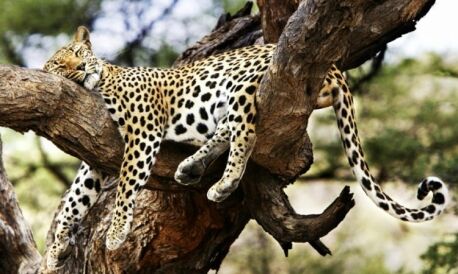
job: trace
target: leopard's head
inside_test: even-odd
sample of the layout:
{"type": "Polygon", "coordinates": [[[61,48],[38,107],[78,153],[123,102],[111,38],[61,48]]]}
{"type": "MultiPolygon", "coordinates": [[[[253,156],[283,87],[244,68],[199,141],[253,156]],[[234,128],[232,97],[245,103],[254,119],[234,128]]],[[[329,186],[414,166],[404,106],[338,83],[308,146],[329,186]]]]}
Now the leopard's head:
{"type": "Polygon", "coordinates": [[[81,83],[86,75],[85,71],[86,67],[86,61],[90,58],[94,57],[91,47],[91,44],[89,34],[89,30],[83,26],[79,26],[71,42],[67,45],[59,49],[45,64],[43,69],[48,72],[62,76],[81,83]]]}

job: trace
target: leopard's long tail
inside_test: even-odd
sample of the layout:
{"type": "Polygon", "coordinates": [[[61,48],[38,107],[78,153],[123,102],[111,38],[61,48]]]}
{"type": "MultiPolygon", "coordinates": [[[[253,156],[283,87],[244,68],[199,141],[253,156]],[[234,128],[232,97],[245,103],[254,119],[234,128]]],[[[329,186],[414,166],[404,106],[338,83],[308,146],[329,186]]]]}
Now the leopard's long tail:
{"type": "Polygon", "coordinates": [[[340,85],[332,90],[333,100],[333,105],[337,118],[338,125],[346,155],[353,172],[364,191],[375,204],[393,216],[399,219],[410,222],[421,222],[430,220],[442,213],[449,199],[447,186],[438,177],[428,177],[419,184],[417,198],[420,200],[424,199],[431,190],[432,194],[432,202],[428,205],[419,209],[411,209],[401,205],[392,199],[383,191],[381,187],[370,173],[369,168],[364,158],[364,155],[359,138],[354,116],[353,99],[345,82],[340,76],[340,85]]]}

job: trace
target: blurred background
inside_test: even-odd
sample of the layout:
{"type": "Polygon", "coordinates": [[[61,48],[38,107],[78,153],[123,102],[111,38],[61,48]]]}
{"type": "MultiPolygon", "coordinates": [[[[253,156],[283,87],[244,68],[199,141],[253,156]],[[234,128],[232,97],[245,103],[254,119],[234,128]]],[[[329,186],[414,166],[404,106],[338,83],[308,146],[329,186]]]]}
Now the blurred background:
{"type": "MultiPolygon", "coordinates": [[[[359,130],[371,169],[391,196],[409,206],[420,206],[415,197],[417,183],[426,175],[436,175],[446,180],[456,197],[458,177],[458,42],[456,35],[458,2],[441,0],[437,2],[426,16],[419,22],[417,30],[389,44],[387,50],[375,60],[347,73],[356,101],[359,130]]],[[[357,273],[458,273],[458,227],[457,206],[454,201],[448,211],[436,221],[420,224],[401,223],[375,207],[355,183],[342,149],[333,111],[327,109],[314,112],[309,127],[315,153],[315,162],[311,170],[287,190],[294,206],[301,213],[319,213],[336,197],[344,185],[350,185],[356,196],[356,205],[339,227],[322,240],[333,250],[333,257],[321,258],[306,244],[295,244],[287,259],[281,249],[256,223],[250,223],[233,246],[218,273],[251,273],[255,274],[282,273],[357,273]]],[[[211,30],[222,13],[236,11],[246,3],[241,0],[143,0],[129,1],[107,0],[0,0],[0,63],[36,68],[40,68],[56,49],[67,43],[78,25],[87,25],[92,31],[92,44],[97,55],[115,63],[131,66],[169,66],[181,52],[211,30]]],[[[0,133],[4,143],[4,160],[9,177],[14,185],[24,214],[31,225],[40,250],[44,250],[45,237],[55,210],[63,193],[69,187],[80,161],[62,152],[47,140],[37,137],[31,132],[22,135],[11,130],[0,127],[0,133]]]]}

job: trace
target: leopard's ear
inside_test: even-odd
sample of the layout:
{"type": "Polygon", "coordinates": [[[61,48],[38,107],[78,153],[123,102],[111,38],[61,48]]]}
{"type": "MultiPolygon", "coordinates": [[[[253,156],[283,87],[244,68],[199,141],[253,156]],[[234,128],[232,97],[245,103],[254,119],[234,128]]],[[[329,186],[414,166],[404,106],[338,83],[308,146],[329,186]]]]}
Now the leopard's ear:
{"type": "Polygon", "coordinates": [[[78,27],[73,39],[74,42],[82,42],[86,44],[90,47],[91,46],[90,37],[90,33],[88,29],[84,26],[80,26],[78,27]]]}

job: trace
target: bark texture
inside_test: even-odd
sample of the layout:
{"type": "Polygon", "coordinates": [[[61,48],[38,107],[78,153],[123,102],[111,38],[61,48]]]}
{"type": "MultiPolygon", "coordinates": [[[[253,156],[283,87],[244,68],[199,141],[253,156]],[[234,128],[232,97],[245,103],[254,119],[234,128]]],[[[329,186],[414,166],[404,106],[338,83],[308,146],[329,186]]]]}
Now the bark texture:
{"type": "Polygon", "coordinates": [[[286,1],[282,0],[258,0],[257,4],[260,10],[264,39],[266,43],[277,43],[280,36],[281,35],[286,24],[291,15],[295,12],[301,0],[290,0],[286,1]]]}
{"type": "MultiPolygon", "coordinates": [[[[116,189],[108,186],[80,226],[75,245],[69,259],[59,273],[203,273],[219,267],[229,248],[250,219],[254,219],[281,244],[286,254],[292,242],[309,242],[322,255],[331,253],[319,239],[337,226],[354,204],[347,187],[322,214],[302,215],[296,214],[282,188],[309,168],[313,160],[311,144],[306,131],[307,121],[313,109],[319,87],[330,64],[338,63],[348,67],[371,57],[377,47],[412,29],[418,19],[427,11],[434,1],[389,0],[385,1],[342,0],[338,2],[327,0],[302,1],[285,26],[281,35],[278,31],[280,23],[272,21],[272,16],[281,11],[285,18],[297,1],[260,1],[262,17],[249,15],[250,3],[235,16],[223,15],[214,31],[183,53],[175,64],[183,64],[225,50],[260,42],[263,28],[267,42],[280,34],[278,46],[273,62],[257,94],[259,117],[257,127],[258,142],[239,189],[221,204],[212,203],[205,198],[206,189],[220,177],[226,160],[224,156],[211,166],[201,183],[194,187],[183,187],[173,182],[173,174],[179,162],[194,151],[192,147],[171,143],[163,144],[150,180],[137,199],[133,228],[126,242],[118,251],[107,251],[103,245],[108,227],[116,189]],[[279,4],[287,2],[288,9],[275,11],[279,4]]],[[[0,66],[0,125],[20,131],[32,130],[52,141],[63,150],[112,175],[116,175],[122,158],[122,141],[99,96],[65,79],[38,71],[9,66],[0,66]]],[[[48,245],[52,240],[54,223],[48,235],[48,245]]],[[[41,271],[48,272],[43,263],[41,271]]]]}
{"type": "Polygon", "coordinates": [[[276,53],[257,94],[257,104],[259,111],[259,118],[257,126],[257,142],[263,146],[257,146],[253,153],[253,159],[272,172],[289,180],[294,178],[308,169],[312,162],[311,144],[306,131],[308,118],[313,110],[313,105],[316,100],[317,93],[331,64],[341,64],[344,68],[351,64],[360,62],[362,56],[370,57],[378,51],[377,45],[390,41],[408,29],[413,30],[417,20],[430,8],[434,1],[409,0],[387,1],[344,0],[342,1],[310,0],[301,2],[297,10],[290,18],[279,39],[276,53]],[[352,58],[346,60],[348,56],[357,56],[352,58]]]}
{"type": "Polygon", "coordinates": [[[40,264],[41,257],[36,247],[30,228],[25,220],[19,207],[13,187],[8,179],[3,165],[2,156],[2,144],[0,139],[0,257],[0,273],[28,273],[26,274],[36,273],[40,264]]]}

